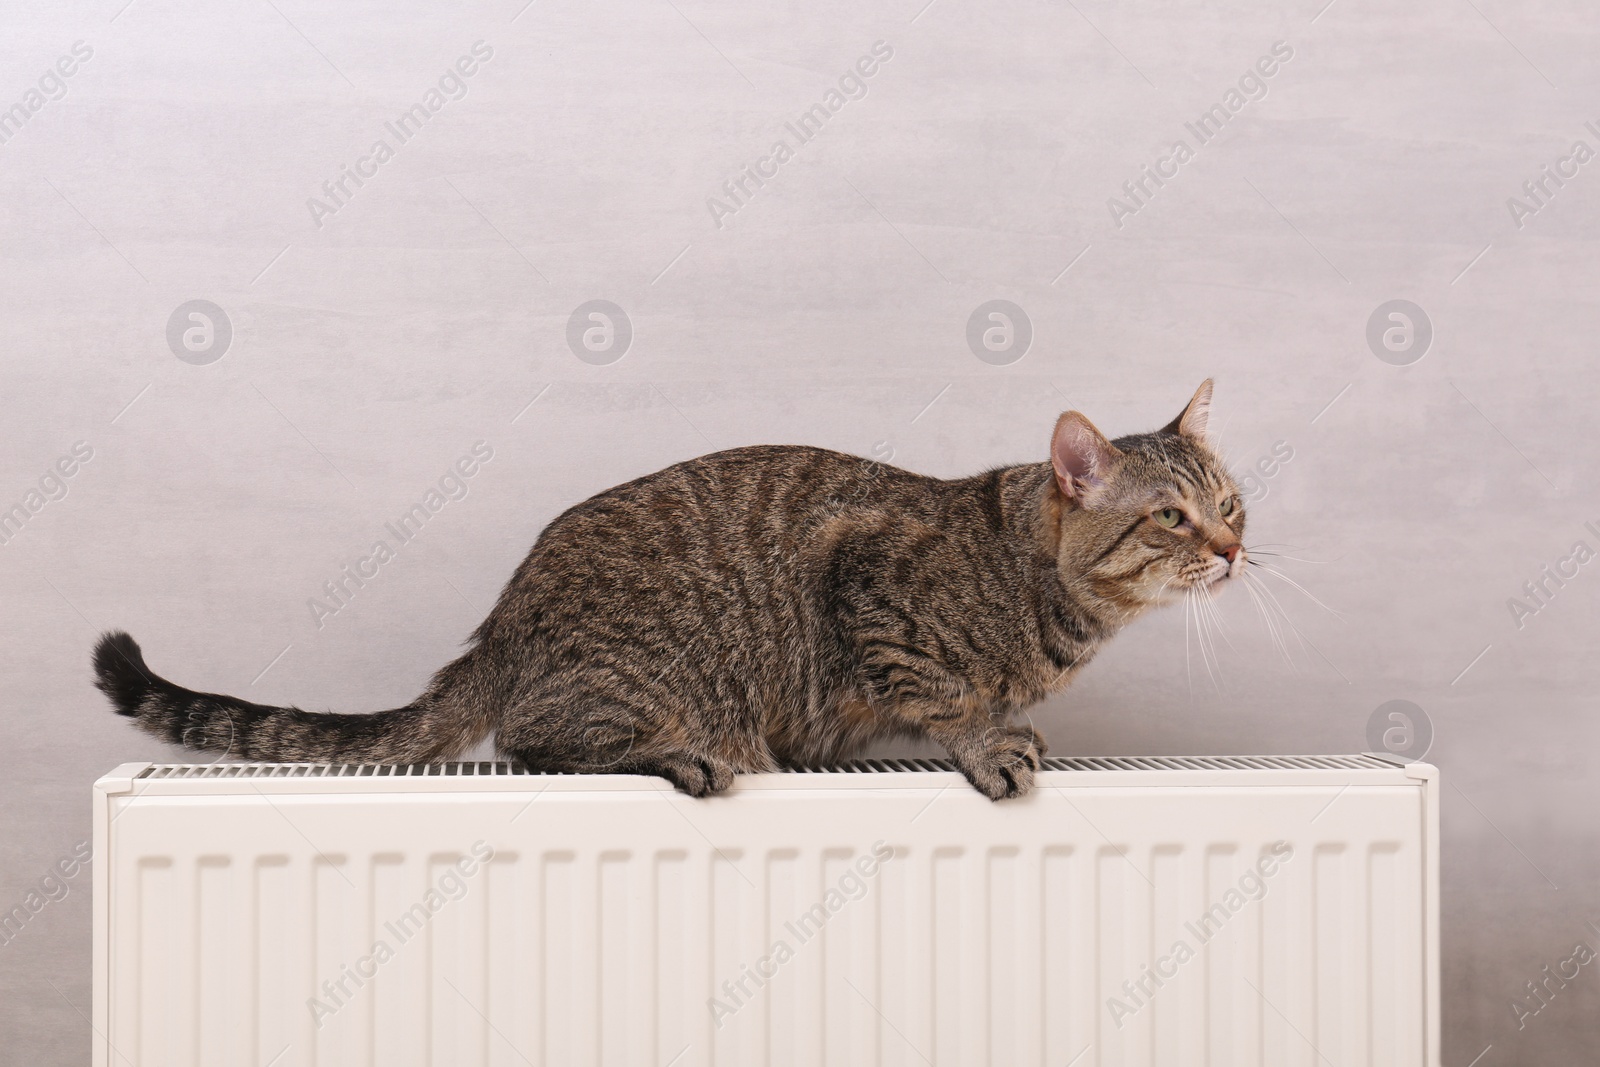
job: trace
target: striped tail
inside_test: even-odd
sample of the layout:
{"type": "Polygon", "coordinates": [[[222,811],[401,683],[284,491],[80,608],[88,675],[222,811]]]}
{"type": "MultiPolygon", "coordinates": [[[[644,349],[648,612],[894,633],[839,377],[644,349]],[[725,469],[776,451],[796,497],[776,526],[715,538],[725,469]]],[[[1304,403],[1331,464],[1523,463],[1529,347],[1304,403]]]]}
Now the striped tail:
{"type": "Polygon", "coordinates": [[[221,753],[225,758],[257,762],[372,763],[411,764],[438,762],[457,756],[486,736],[493,724],[489,717],[492,701],[467,702],[474,672],[471,651],[438,673],[426,693],[406,707],[369,714],[312,713],[293,708],[270,707],[219,694],[198,693],[169,682],[148,669],[138,644],[125,632],[104,633],[94,651],[95,686],[107,695],[118,713],[133,718],[141,729],[167,742],[200,751],[221,753]]]}

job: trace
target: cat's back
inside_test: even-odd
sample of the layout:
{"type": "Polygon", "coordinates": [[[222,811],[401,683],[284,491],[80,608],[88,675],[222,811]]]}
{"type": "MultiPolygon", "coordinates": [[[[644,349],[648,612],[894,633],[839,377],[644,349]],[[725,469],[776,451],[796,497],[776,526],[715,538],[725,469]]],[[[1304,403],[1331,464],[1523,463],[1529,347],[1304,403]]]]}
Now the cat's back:
{"type": "Polygon", "coordinates": [[[801,568],[806,549],[840,514],[870,510],[920,513],[946,483],[844,453],[815,447],[765,445],[743,447],[698,457],[610,488],[572,507],[548,524],[510,582],[484,631],[539,633],[595,654],[593,631],[638,634],[641,629],[694,630],[707,647],[758,649],[771,645],[759,636],[799,626],[804,611],[801,568]]]}
{"type": "Polygon", "coordinates": [[[891,508],[910,515],[923,513],[947,483],[872,460],[824,448],[796,445],[764,445],[735,448],[690,459],[599,493],[562,514],[546,531],[546,538],[634,535],[680,550],[699,544],[706,549],[786,545],[805,538],[819,525],[843,510],[855,508],[891,508]]]}

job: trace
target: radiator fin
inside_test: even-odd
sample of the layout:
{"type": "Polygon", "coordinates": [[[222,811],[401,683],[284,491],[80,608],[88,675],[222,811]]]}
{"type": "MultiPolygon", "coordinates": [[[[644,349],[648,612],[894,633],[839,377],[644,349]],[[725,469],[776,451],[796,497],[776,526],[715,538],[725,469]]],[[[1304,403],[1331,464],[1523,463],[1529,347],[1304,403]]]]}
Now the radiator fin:
{"type": "MultiPolygon", "coordinates": [[[[414,765],[267,763],[151,764],[137,775],[138,779],[343,778],[500,777],[554,776],[576,777],[569,772],[532,771],[507,761],[414,765]]],[[[1394,763],[1374,754],[1345,755],[1145,757],[1088,756],[1044,758],[1044,769],[1054,771],[1215,771],[1364,770],[1393,768],[1394,763]]],[[[941,759],[909,758],[853,760],[832,764],[784,769],[787,774],[902,774],[910,772],[951,772],[955,765],[941,759]]]]}

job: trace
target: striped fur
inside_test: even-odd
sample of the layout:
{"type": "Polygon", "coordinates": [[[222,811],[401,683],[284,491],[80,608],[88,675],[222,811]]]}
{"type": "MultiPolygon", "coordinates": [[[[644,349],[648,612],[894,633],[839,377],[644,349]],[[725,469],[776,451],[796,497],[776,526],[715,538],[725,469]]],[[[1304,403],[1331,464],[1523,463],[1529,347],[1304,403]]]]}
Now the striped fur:
{"type": "Polygon", "coordinates": [[[994,799],[1026,793],[1046,746],[1016,714],[1069,683],[1108,639],[1139,613],[1190,588],[1210,586],[1242,571],[1243,506],[1233,479],[1203,440],[1211,383],[1162,431],[1107,441],[1077,412],[1061,416],[1049,460],[944,481],[822,448],[751,446],[697,458],[601,493],[563,513],[546,528],[459,659],[446,666],[410,706],[375,714],[318,714],[193,692],[153,675],[130,636],[108,633],[94,652],[98,687],[143,729],[169,742],[249,760],[420,763],[452,758],[493,731],[500,752],[534,769],[660,775],[694,796],[726,790],[734,774],[838,759],[885,737],[928,737],[943,745],[974,786],[994,799]],[[1168,530],[1154,516],[1165,506],[1183,509],[1183,526],[1168,530]]]}

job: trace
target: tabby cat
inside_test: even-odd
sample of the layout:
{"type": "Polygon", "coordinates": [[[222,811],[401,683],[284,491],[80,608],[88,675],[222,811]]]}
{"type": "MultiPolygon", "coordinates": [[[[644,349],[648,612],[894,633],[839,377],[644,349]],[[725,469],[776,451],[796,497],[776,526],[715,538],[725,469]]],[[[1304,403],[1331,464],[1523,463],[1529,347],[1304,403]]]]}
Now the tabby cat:
{"type": "Polygon", "coordinates": [[[693,459],[598,494],[557,517],[543,532],[460,657],[437,673],[423,694],[406,707],[372,714],[311,713],[187,690],[152,674],[127,633],[103,635],[93,656],[100,689],[141,728],[169,742],[249,760],[418,764],[452,759],[493,731],[499,752],[533,770],[656,774],[694,797],[727,790],[737,773],[832,762],[881,737],[928,737],[939,743],[975,788],[994,800],[1028,793],[1046,746],[1036,730],[1012,721],[1019,711],[1066,686],[1105,641],[1148,608],[1242,573],[1244,512],[1239,489],[1204,439],[1212,388],[1208,379],[1176,420],[1159,431],[1108,440],[1078,411],[1058,417],[1048,460],[945,481],[816,447],[748,446],[693,459]]]}

